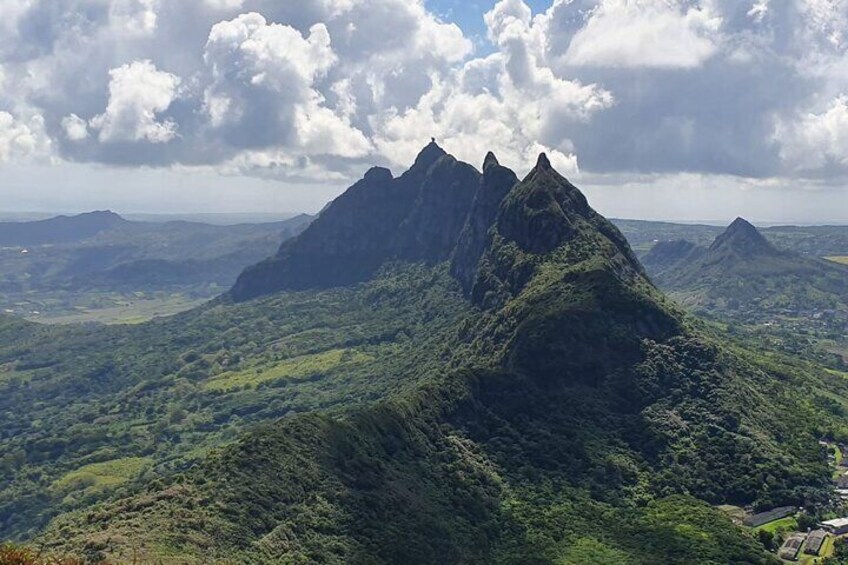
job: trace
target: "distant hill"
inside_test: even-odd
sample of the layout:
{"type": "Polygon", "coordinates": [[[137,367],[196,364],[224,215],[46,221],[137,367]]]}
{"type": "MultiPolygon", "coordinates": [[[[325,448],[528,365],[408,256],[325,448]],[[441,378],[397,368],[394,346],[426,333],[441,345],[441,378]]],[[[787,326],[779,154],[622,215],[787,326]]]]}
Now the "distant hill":
{"type": "Polygon", "coordinates": [[[743,315],[755,311],[763,315],[777,311],[794,312],[829,310],[848,311],[848,268],[832,262],[779,249],[765,238],[756,227],[739,217],[706,248],[684,241],[660,242],[643,257],[644,264],[657,284],[694,309],[728,316],[743,315]]]}
{"type": "MultiPolygon", "coordinates": [[[[836,225],[830,226],[771,226],[758,229],[760,233],[778,248],[814,257],[841,256],[848,256],[848,225],[836,225]]],[[[685,240],[707,248],[726,228],[723,226],[698,224],[662,222],[639,220],[616,219],[612,221],[622,232],[637,252],[642,256],[657,243],[678,240],[685,240]]]]}
{"type": "Polygon", "coordinates": [[[96,211],[74,216],[61,216],[44,220],[28,222],[8,222],[0,223],[0,245],[33,246],[54,243],[65,243],[76,242],[119,227],[127,222],[120,216],[110,211],[96,211]]]}
{"type": "Polygon", "coordinates": [[[679,265],[684,262],[690,262],[698,259],[699,257],[707,252],[707,248],[698,245],[690,241],[681,239],[666,241],[659,241],[645,254],[641,257],[641,261],[649,273],[656,275],[679,265]]]}
{"type": "Polygon", "coordinates": [[[713,505],[806,505],[813,510],[827,503],[831,473],[819,438],[840,433],[845,426],[818,399],[848,398],[846,380],[801,364],[789,367],[717,341],[655,288],[619,230],[591,208],[583,194],[540,156],[534,169],[521,180],[488,155],[481,172],[429,144],[402,175],[375,168],[330,205],[308,229],[280,247],[274,257],[244,271],[228,297],[169,320],[90,331],[25,326],[0,333],[0,359],[11,394],[0,394],[0,430],[0,452],[7,453],[0,496],[0,533],[34,540],[45,550],[119,562],[141,555],[152,562],[502,564],[666,563],[670,564],[777,563],[750,534],[739,529],[713,505]]]}
{"type": "Polygon", "coordinates": [[[313,219],[304,214],[284,221],[263,224],[213,225],[187,221],[151,222],[128,221],[111,212],[94,212],[70,217],[61,217],[33,222],[16,222],[0,224],[0,310],[10,310],[26,317],[37,311],[39,320],[71,314],[76,318],[81,309],[93,312],[141,300],[138,295],[157,295],[168,301],[174,296],[180,303],[211,298],[230,287],[244,268],[273,254],[282,242],[300,233],[313,219]]]}

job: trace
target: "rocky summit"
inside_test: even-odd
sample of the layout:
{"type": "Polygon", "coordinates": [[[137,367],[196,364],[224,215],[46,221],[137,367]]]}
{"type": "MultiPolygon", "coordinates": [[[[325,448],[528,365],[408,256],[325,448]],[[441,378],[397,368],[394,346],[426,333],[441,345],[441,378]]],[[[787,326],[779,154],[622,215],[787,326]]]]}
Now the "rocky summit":
{"type": "Polygon", "coordinates": [[[381,265],[393,260],[436,262],[449,258],[465,225],[482,177],[476,169],[447,154],[433,141],[420,152],[411,168],[396,179],[387,169],[371,169],[363,178],[328,206],[301,236],[284,244],[275,256],[245,271],[231,291],[232,298],[239,301],[286,289],[292,290],[340,286],[367,280],[381,265]]]}
{"type": "MultiPolygon", "coordinates": [[[[434,141],[419,153],[410,169],[395,179],[387,169],[374,168],[323,211],[320,217],[299,237],[286,242],[275,256],[245,271],[229,294],[238,302],[279,291],[341,286],[366,280],[389,261],[423,261],[431,265],[451,258],[451,271],[469,294],[473,291],[480,261],[491,242],[513,242],[526,252],[540,254],[551,251],[586,228],[591,228],[609,239],[635,270],[641,269],[625,240],[614,226],[592,210],[581,192],[553,169],[546,155],[541,154],[534,168],[522,182],[490,152],[484,160],[482,173],[444,152],[434,141]]],[[[493,290],[481,287],[476,291],[477,295],[493,290]]],[[[488,285],[494,273],[487,272],[488,285]]],[[[491,267],[493,256],[485,263],[491,267]]]]}
{"type": "Polygon", "coordinates": [[[756,227],[743,218],[739,217],[735,219],[719,237],[718,236],[709,249],[710,253],[730,255],[744,259],[749,259],[759,256],[772,256],[779,255],[779,251],[758,231],[756,227]]]}

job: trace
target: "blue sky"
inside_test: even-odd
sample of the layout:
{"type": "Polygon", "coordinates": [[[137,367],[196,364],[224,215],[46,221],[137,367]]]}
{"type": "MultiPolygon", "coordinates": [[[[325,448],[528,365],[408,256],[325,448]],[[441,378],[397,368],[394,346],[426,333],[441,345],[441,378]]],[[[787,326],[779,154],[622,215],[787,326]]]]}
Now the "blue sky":
{"type": "MultiPolygon", "coordinates": [[[[485,25],[483,21],[483,14],[492,9],[497,2],[494,0],[465,2],[453,0],[426,0],[425,4],[429,10],[437,14],[445,21],[455,23],[460,26],[467,35],[474,38],[475,44],[479,45],[482,49],[487,50],[489,46],[487,46],[485,25]]],[[[532,9],[534,14],[547,9],[551,4],[550,0],[528,0],[524,2],[532,9]]]]}

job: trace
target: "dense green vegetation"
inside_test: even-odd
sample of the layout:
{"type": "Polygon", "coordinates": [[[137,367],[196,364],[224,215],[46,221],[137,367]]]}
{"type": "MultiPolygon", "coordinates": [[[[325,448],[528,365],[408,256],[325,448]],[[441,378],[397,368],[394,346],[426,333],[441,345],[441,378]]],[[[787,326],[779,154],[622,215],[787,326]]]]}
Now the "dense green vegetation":
{"type": "MultiPolygon", "coordinates": [[[[220,302],[192,312],[138,326],[91,328],[37,326],[10,318],[0,318],[0,537],[21,537],[34,533],[55,513],[87,504],[105,493],[106,488],[65,499],[66,493],[50,487],[54,482],[89,465],[129,457],[151,458],[156,462],[135,479],[140,483],[185,467],[213,447],[234,438],[249,425],[288,414],[372,400],[390,390],[412,385],[419,369],[437,361],[445,345],[445,328],[461,319],[468,308],[444,272],[404,266],[361,288],[286,295],[237,307],[220,302]],[[364,360],[381,360],[379,369],[364,360]]],[[[125,490],[132,484],[104,485],[125,490]]]]}
{"type": "Polygon", "coordinates": [[[78,555],[91,562],[171,559],[183,562],[288,563],[674,564],[777,563],[754,534],[736,526],[716,505],[801,505],[814,510],[829,504],[831,470],[819,439],[843,437],[848,399],[848,379],[810,363],[726,341],[712,328],[687,316],[650,283],[619,230],[592,210],[581,193],[553,170],[544,156],[526,179],[505,194],[498,183],[508,176],[491,157],[475,191],[469,189],[469,168],[430,145],[410,173],[396,179],[377,169],[271,261],[242,275],[233,296],[166,320],[115,328],[46,327],[0,318],[0,536],[27,541],[49,553],[78,555]],[[388,185],[404,191],[392,205],[402,237],[390,243],[370,220],[359,234],[327,222],[373,217],[371,189],[382,194],[388,185]],[[340,253],[370,259],[355,273],[332,268],[340,253]],[[484,193],[501,195],[496,217],[484,193]],[[488,231],[478,229],[481,217],[492,218],[488,231]],[[437,230],[446,217],[450,235],[437,230]]]}

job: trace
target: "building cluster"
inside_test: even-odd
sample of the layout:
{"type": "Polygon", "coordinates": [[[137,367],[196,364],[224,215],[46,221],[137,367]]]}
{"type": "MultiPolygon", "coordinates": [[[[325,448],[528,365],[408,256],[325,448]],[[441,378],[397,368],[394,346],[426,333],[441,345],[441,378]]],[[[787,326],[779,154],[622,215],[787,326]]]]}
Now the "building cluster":
{"type": "Polygon", "coordinates": [[[796,561],[801,553],[813,556],[818,556],[822,554],[827,539],[830,534],[839,535],[834,532],[840,528],[829,529],[826,525],[830,522],[835,522],[844,521],[845,531],[848,531],[848,519],[841,519],[822,523],[820,528],[807,533],[803,532],[796,532],[789,536],[784,542],[778,551],[778,555],[781,559],[791,561],[796,561]]]}

